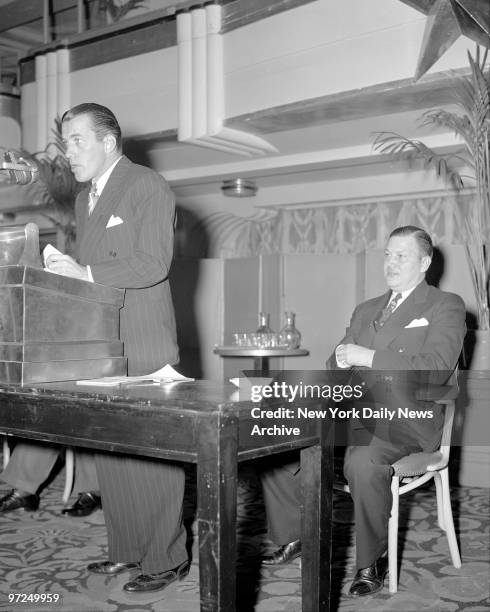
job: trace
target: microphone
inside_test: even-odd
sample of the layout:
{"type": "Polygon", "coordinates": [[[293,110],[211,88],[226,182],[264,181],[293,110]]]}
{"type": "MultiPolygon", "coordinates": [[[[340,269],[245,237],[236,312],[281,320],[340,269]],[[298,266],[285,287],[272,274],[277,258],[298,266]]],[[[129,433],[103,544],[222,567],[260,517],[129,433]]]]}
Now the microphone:
{"type": "Polygon", "coordinates": [[[34,182],[38,179],[38,170],[36,166],[28,162],[19,154],[11,150],[6,150],[0,157],[0,172],[5,172],[9,175],[8,182],[18,185],[27,185],[34,182]]]}

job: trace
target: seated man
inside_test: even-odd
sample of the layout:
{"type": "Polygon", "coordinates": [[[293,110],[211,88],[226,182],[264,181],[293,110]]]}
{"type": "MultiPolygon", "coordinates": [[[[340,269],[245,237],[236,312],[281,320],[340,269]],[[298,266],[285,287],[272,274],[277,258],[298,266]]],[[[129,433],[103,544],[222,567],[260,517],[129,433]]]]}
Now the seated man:
{"type": "MultiPolygon", "coordinates": [[[[4,496],[0,498],[0,515],[23,507],[27,510],[37,510],[39,503],[39,489],[49,476],[62,450],[59,446],[23,441],[19,441],[13,450],[9,462],[1,475],[1,479],[13,488],[4,496]]],[[[101,507],[101,503],[94,459],[92,454],[81,450],[77,450],[75,461],[75,474],[74,491],[78,492],[79,496],[73,505],[63,509],[62,513],[77,517],[86,516],[101,507]]]]}
{"type": "MultiPolygon", "coordinates": [[[[456,367],[465,334],[465,306],[460,297],[427,285],[425,274],[430,265],[433,251],[431,237],[423,230],[413,226],[403,226],[392,231],[385,251],[384,274],[389,289],[387,293],[362,303],[355,309],[344,337],[327,363],[327,368],[351,368],[370,371],[420,371],[439,373],[438,382],[442,384],[456,367]]],[[[385,555],[387,549],[388,523],[392,501],[391,486],[392,463],[409,453],[435,450],[440,442],[442,416],[435,410],[433,419],[382,419],[367,427],[361,421],[351,422],[349,444],[344,461],[344,474],[348,482],[354,503],[357,571],[349,593],[354,597],[372,594],[382,589],[387,566],[385,555]]],[[[289,465],[290,470],[275,470],[264,478],[264,494],[269,523],[274,523],[276,532],[291,539],[275,541],[282,547],[263,561],[268,564],[284,563],[297,556],[300,549],[299,536],[298,479],[289,465]],[[280,515],[276,515],[278,499],[281,507],[280,515]],[[288,529],[284,524],[289,517],[288,529]]],[[[395,388],[381,398],[391,397],[398,401],[403,395],[395,388]]]]}

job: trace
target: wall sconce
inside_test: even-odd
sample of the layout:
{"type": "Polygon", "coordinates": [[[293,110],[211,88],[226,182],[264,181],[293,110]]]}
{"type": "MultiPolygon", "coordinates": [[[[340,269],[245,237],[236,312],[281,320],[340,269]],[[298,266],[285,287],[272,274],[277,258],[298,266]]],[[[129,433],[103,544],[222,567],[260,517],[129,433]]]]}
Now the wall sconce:
{"type": "Polygon", "coordinates": [[[228,197],[250,197],[255,196],[258,190],[256,183],[252,180],[238,178],[234,178],[236,179],[225,180],[222,185],[221,189],[224,195],[228,197]]]}

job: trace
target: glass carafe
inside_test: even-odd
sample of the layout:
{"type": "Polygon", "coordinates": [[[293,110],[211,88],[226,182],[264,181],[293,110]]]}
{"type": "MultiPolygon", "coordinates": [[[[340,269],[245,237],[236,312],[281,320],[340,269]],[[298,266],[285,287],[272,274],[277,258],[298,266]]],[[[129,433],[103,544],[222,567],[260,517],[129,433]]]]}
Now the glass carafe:
{"type": "Polygon", "coordinates": [[[291,312],[285,312],[286,324],[281,330],[279,334],[279,341],[281,345],[286,345],[290,349],[296,349],[300,347],[301,341],[301,334],[295,326],[295,313],[291,312]]]}
{"type": "Polygon", "coordinates": [[[259,326],[256,331],[256,333],[273,333],[272,330],[269,325],[270,316],[269,313],[261,312],[259,314],[259,326]]]}

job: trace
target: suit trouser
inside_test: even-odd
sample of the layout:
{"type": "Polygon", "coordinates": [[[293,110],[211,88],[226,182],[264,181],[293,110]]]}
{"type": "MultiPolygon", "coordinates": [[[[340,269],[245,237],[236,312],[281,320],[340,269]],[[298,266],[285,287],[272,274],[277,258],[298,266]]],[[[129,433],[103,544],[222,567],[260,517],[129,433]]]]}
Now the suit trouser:
{"type": "Polygon", "coordinates": [[[182,520],[185,477],[183,468],[178,464],[163,461],[116,454],[98,453],[95,458],[102,499],[103,511],[108,534],[109,560],[113,562],[141,562],[142,572],[146,574],[158,573],[174,568],[188,558],[186,550],[186,533],[182,520]]]}
{"type": "MultiPolygon", "coordinates": [[[[368,567],[387,550],[388,524],[392,503],[391,485],[392,463],[410,453],[422,451],[415,432],[406,427],[394,435],[390,432],[378,432],[381,436],[374,436],[372,431],[366,429],[352,430],[351,435],[351,445],[346,449],[344,461],[344,473],[349,485],[354,505],[356,550],[356,564],[358,569],[368,567]]],[[[300,538],[300,471],[294,468],[299,464],[289,463],[282,466],[273,466],[262,474],[263,489],[270,537],[277,544],[282,545],[300,538]]],[[[441,436],[436,431],[432,448],[436,447],[441,436]]],[[[426,451],[431,449],[424,445],[426,451]]]]}
{"type": "MultiPolygon", "coordinates": [[[[65,449],[56,445],[26,442],[22,441],[17,443],[11,455],[9,462],[0,477],[12,487],[34,494],[49,476],[60,453],[65,449]]],[[[92,453],[77,448],[75,456],[75,482],[73,488],[75,492],[90,491],[95,491],[99,489],[94,459],[92,453]]]]}
{"type": "Polygon", "coordinates": [[[344,474],[349,485],[354,505],[356,545],[356,564],[358,569],[366,568],[387,550],[388,538],[388,525],[392,504],[391,483],[392,469],[391,465],[399,459],[411,453],[424,451],[430,452],[437,448],[440,443],[442,422],[439,410],[432,419],[425,421],[397,419],[393,421],[382,419],[363,424],[358,422],[350,430],[350,444],[346,451],[344,462],[344,474]]]}
{"type": "Polygon", "coordinates": [[[392,503],[391,485],[392,463],[412,452],[417,452],[422,449],[416,444],[408,442],[403,446],[394,445],[391,441],[371,436],[371,441],[364,446],[361,441],[355,446],[349,446],[346,450],[344,464],[344,474],[348,482],[354,506],[356,553],[356,568],[360,569],[368,567],[387,550],[388,538],[388,524],[390,516],[392,503]]]}
{"type": "Polygon", "coordinates": [[[300,467],[299,460],[294,459],[294,454],[290,454],[289,460],[282,455],[277,456],[269,461],[267,467],[261,470],[262,487],[267,520],[269,538],[277,545],[282,545],[300,539],[301,533],[300,490],[300,467]]]}

